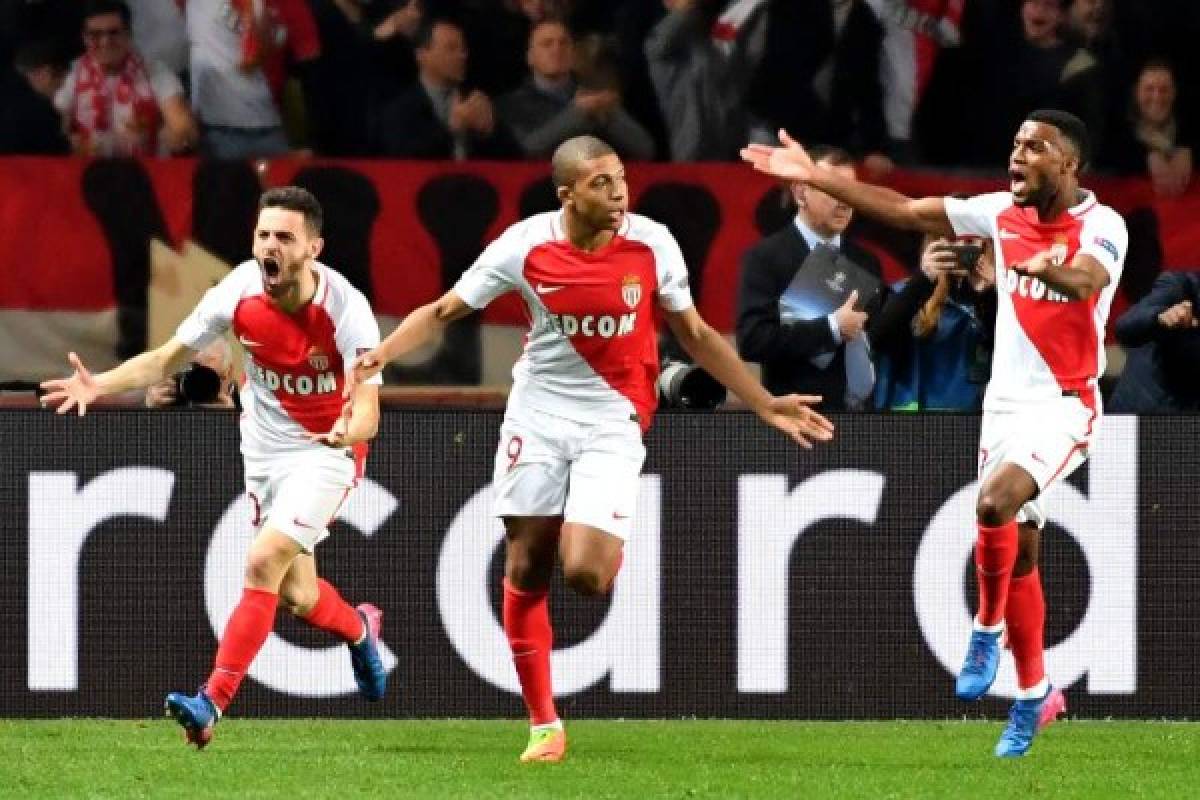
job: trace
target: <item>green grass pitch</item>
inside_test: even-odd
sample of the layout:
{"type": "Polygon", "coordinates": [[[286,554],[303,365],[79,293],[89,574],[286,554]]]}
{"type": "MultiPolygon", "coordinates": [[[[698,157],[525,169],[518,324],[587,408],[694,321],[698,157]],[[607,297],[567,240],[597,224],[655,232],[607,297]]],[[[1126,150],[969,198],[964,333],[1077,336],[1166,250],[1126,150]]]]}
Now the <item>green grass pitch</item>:
{"type": "Polygon", "coordinates": [[[558,765],[519,765],[516,759],[528,731],[522,723],[499,721],[371,721],[229,719],[220,725],[212,744],[200,754],[184,746],[176,724],[166,721],[54,720],[0,720],[0,798],[340,798],[363,797],[460,798],[684,798],[707,797],[856,798],[931,797],[1018,800],[1028,797],[1183,798],[1200,794],[1200,723],[1062,721],[1043,733],[1026,759],[996,760],[990,753],[1002,727],[1000,722],[876,722],[826,723],[723,721],[569,721],[570,748],[567,761],[558,765]]]}

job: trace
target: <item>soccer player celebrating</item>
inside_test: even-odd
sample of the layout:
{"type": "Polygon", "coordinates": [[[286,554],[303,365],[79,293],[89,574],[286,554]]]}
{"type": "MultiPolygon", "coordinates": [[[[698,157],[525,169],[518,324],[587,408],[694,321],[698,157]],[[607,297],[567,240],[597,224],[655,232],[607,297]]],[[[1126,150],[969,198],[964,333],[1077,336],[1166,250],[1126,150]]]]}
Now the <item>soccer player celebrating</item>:
{"type": "Polygon", "coordinates": [[[1122,217],[1079,186],[1079,173],[1089,157],[1087,127],[1073,115],[1054,109],[1031,113],[1017,131],[1009,161],[1010,191],[972,197],[911,199],[885,188],[855,182],[814,164],[804,149],[781,130],[782,148],[750,144],[741,155],[758,170],[789,181],[803,181],[888,224],[938,235],[990,237],[995,245],[998,306],[991,380],[986,390],[979,448],[976,559],[979,607],[955,692],[964,701],[981,698],[995,680],[1004,625],[1017,668],[1019,692],[994,753],[1005,758],[1027,753],[1037,731],[1066,709],[1062,693],[1048,684],[1043,665],[1044,598],[1037,565],[1040,535],[1046,518],[1037,498],[1053,483],[1072,473],[1088,455],[1102,413],[1096,379],[1104,370],[1104,328],[1126,254],[1128,235],[1122,217]]]}
{"type": "Polygon", "coordinates": [[[552,155],[552,174],[562,210],[536,215],[514,225],[490,244],[451,290],[432,303],[415,310],[378,348],[358,359],[355,381],[375,375],[383,366],[438,335],[443,328],[512,289],[519,292],[528,309],[531,327],[523,354],[517,362],[494,467],[494,510],[507,529],[502,618],[533,730],[521,761],[559,762],[565,755],[566,739],[554,702],[551,678],[552,631],[547,602],[548,585],[557,557],[568,585],[585,596],[609,591],[621,562],[624,542],[631,530],[644,450],[642,439],[657,405],[655,388],[659,362],[654,311],[657,304],[680,343],[700,365],[741,398],[765,421],[805,446],[832,438],[832,424],[808,407],[821,399],[808,396],[773,397],[753,378],[727,342],[704,322],[693,307],[685,265],[678,245],[665,227],[629,211],[625,169],[611,147],[596,137],[582,136],[566,140],[552,155]]]}
{"type": "Polygon", "coordinates": [[[201,748],[212,738],[213,726],[228,707],[253,660],[270,633],[278,604],[308,623],[347,642],[359,693],[371,701],[383,697],[387,675],[376,647],[383,614],[369,603],[352,608],[332,584],[318,577],[314,549],[328,534],[328,526],[362,473],[367,447],[378,426],[378,379],[357,385],[343,414],[345,373],[355,356],[379,344],[379,332],[366,298],[339,274],[315,260],[321,249],[322,210],[315,197],[301,188],[287,187],[267,191],[261,197],[251,260],[242,263],[208,293],[167,343],[103,373],[92,376],[73,352],[68,357],[76,372],[68,379],[44,381],[45,400],[61,414],[76,408],[81,417],[97,397],[157,383],[231,327],[246,351],[241,428],[246,491],[254,505],[256,535],[247,554],[244,591],[225,628],[208,681],[195,696],[168,693],[165,708],[183,727],[187,741],[201,748]]]}

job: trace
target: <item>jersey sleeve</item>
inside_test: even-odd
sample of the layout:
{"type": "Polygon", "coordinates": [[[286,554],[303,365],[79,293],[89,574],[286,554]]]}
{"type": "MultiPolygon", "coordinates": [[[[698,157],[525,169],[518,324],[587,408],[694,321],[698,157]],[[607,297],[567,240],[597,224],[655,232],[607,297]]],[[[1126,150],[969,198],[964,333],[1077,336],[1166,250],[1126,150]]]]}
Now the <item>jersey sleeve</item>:
{"type": "Polygon", "coordinates": [[[977,236],[992,237],[997,215],[1012,203],[1011,196],[1008,192],[999,192],[964,198],[944,197],[946,214],[957,236],[977,236]]]}
{"type": "Polygon", "coordinates": [[[462,275],[452,290],[466,303],[474,309],[482,309],[497,297],[517,287],[517,279],[526,251],[522,244],[523,238],[518,227],[512,227],[488,245],[468,270],[462,275]]]}
{"type": "Polygon", "coordinates": [[[649,243],[654,254],[657,274],[659,303],[665,310],[675,312],[689,308],[694,304],[690,291],[689,277],[683,255],[676,240],[665,226],[659,226],[649,243]]]}
{"type": "MultiPolygon", "coordinates": [[[[378,346],[381,338],[377,321],[364,295],[355,290],[349,297],[336,327],[335,341],[344,365],[348,368],[359,355],[378,346]]],[[[383,382],[382,373],[377,373],[365,382],[369,384],[381,385],[383,382]]]]}
{"type": "Polygon", "coordinates": [[[242,290],[246,277],[245,267],[239,267],[224,278],[220,283],[206,291],[201,300],[189,315],[181,322],[176,331],[175,338],[186,346],[199,351],[224,334],[231,326],[234,312],[242,294],[242,290]]]}
{"type": "Polygon", "coordinates": [[[1128,248],[1128,233],[1124,219],[1115,211],[1106,207],[1100,207],[1085,216],[1080,236],[1080,244],[1078,253],[1088,255],[1094,258],[1109,272],[1110,284],[1114,286],[1119,282],[1128,248]]]}

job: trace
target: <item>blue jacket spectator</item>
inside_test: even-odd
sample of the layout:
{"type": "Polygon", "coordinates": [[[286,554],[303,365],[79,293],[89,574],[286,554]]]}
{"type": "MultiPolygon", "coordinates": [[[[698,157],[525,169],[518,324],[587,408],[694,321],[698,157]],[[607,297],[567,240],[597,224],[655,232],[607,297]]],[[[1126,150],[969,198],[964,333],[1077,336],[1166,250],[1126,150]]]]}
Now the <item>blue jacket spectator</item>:
{"type": "Polygon", "coordinates": [[[1200,305],[1200,271],[1163,273],[1156,280],[1150,292],[1120,318],[1115,327],[1117,341],[1129,350],[1124,369],[1108,405],[1108,411],[1119,413],[1164,413],[1200,410],[1200,322],[1196,310],[1200,305]]]}

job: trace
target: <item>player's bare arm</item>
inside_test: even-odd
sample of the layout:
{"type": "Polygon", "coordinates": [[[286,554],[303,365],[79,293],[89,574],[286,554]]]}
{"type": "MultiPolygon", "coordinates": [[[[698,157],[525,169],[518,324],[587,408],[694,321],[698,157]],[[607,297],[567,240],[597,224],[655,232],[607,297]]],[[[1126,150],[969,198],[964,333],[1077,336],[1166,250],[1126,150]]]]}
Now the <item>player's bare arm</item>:
{"type": "Polygon", "coordinates": [[[1109,273],[1096,258],[1085,253],[1078,253],[1069,264],[1056,263],[1056,258],[1051,251],[1044,251],[1023,264],[1015,265],[1011,268],[1018,274],[1036,277],[1048,286],[1073,300],[1085,300],[1106,287],[1110,281],[1109,273]]]}
{"type": "Polygon", "coordinates": [[[371,440],[377,434],[380,416],[379,397],[379,386],[375,384],[361,383],[354,388],[352,397],[347,402],[343,412],[329,432],[308,435],[311,441],[332,447],[343,448],[371,440]]]}
{"type": "Polygon", "coordinates": [[[69,378],[48,380],[41,383],[41,388],[47,392],[43,399],[43,404],[55,408],[58,414],[65,414],[75,407],[79,416],[84,416],[88,406],[99,397],[134,389],[142,389],[160,381],[180,368],[191,358],[195,351],[173,337],[160,347],[131,358],[111,370],[95,375],[91,374],[75,352],[68,353],[68,360],[75,371],[69,378]]]}
{"type": "Polygon", "coordinates": [[[355,387],[382,370],[387,363],[420,347],[440,335],[447,325],[468,315],[475,310],[451,289],[437,300],[415,310],[407,316],[399,326],[381,342],[379,346],[358,357],[347,376],[345,397],[349,397],[355,387]]]}
{"type": "Polygon", "coordinates": [[[753,377],[732,347],[702,319],[693,306],[678,312],[664,311],[667,322],[680,344],[695,361],[721,383],[745,402],[768,424],[781,430],[802,446],[812,448],[812,441],[828,441],[832,439],[834,428],[832,423],[810,407],[823,399],[817,396],[799,395],[773,396],[753,377]]]}
{"type": "Polygon", "coordinates": [[[785,181],[807,183],[843,202],[860,212],[895,227],[941,236],[954,237],[954,232],[946,212],[944,198],[934,197],[914,199],[887,188],[850,179],[813,162],[807,151],[784,130],[779,130],[781,147],[753,143],[741,150],[742,159],[759,171],[785,181]]]}

